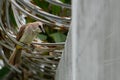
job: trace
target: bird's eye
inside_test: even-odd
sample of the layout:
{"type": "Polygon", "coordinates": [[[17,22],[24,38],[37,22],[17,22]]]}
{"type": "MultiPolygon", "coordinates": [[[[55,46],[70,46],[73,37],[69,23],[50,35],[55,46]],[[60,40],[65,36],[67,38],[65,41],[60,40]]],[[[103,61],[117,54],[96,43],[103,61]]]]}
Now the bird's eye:
{"type": "Polygon", "coordinates": [[[39,26],[40,29],[44,34],[45,32],[44,28],[40,25],[39,26]]]}

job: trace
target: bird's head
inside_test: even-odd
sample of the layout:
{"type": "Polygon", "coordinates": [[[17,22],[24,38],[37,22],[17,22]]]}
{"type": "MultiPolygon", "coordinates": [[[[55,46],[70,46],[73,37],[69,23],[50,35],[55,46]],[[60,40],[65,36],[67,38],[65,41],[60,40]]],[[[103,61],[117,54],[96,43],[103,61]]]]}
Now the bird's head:
{"type": "Polygon", "coordinates": [[[45,33],[45,31],[43,27],[43,23],[38,21],[36,22],[31,23],[31,26],[33,26],[32,29],[34,32],[41,33],[41,32],[45,33]]]}

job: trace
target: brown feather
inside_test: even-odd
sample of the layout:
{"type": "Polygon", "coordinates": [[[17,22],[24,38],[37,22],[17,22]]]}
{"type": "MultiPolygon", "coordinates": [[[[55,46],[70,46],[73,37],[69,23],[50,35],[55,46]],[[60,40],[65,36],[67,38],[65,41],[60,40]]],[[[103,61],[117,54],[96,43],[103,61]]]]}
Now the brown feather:
{"type": "Polygon", "coordinates": [[[19,66],[21,60],[20,60],[22,49],[16,49],[15,47],[15,49],[11,55],[9,59],[9,64],[14,65],[17,67],[18,66],[19,66]]]}
{"type": "MultiPolygon", "coordinates": [[[[42,23],[40,22],[36,22],[32,23],[29,23],[25,25],[21,26],[21,27],[17,35],[16,40],[22,42],[30,44],[37,34],[38,32],[42,32],[41,31],[38,26],[41,25],[42,27],[42,23]]],[[[16,66],[16,67],[20,65],[21,61],[21,56],[22,48],[23,47],[19,48],[18,49],[19,45],[15,45],[15,48],[9,59],[9,63],[12,65],[16,66]]]]}
{"type": "Polygon", "coordinates": [[[26,25],[21,26],[16,38],[17,41],[19,41],[22,36],[24,32],[25,28],[28,24],[26,25]]]}
{"type": "MultiPolygon", "coordinates": [[[[22,50],[23,49],[16,49],[15,47],[15,49],[11,55],[9,59],[9,64],[14,65],[15,65],[17,68],[18,64],[20,64],[20,58],[22,50]],[[17,59],[16,60],[16,58],[17,58],[17,59]]],[[[27,25],[23,25],[22,27],[21,25],[19,32],[17,33],[16,40],[19,41],[22,36],[27,25]]],[[[15,46],[17,46],[16,44],[15,46]]]]}

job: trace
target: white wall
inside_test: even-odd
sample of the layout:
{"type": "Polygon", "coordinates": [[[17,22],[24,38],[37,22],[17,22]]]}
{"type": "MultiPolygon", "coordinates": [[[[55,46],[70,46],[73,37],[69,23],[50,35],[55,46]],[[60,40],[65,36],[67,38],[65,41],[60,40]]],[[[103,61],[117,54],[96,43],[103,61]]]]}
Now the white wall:
{"type": "Polygon", "coordinates": [[[72,12],[72,26],[69,33],[67,41],[65,46],[65,50],[62,56],[62,58],[58,67],[58,69],[56,73],[56,80],[120,80],[120,0],[73,0],[72,3],[73,3],[72,12]]]}

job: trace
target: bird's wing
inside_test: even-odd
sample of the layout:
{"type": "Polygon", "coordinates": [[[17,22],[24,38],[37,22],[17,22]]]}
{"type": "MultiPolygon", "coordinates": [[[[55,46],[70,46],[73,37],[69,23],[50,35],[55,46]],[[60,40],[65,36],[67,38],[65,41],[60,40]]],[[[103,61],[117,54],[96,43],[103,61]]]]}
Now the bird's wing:
{"type": "Polygon", "coordinates": [[[27,25],[23,25],[22,27],[21,25],[19,32],[17,34],[16,40],[19,41],[22,36],[27,25]]]}

